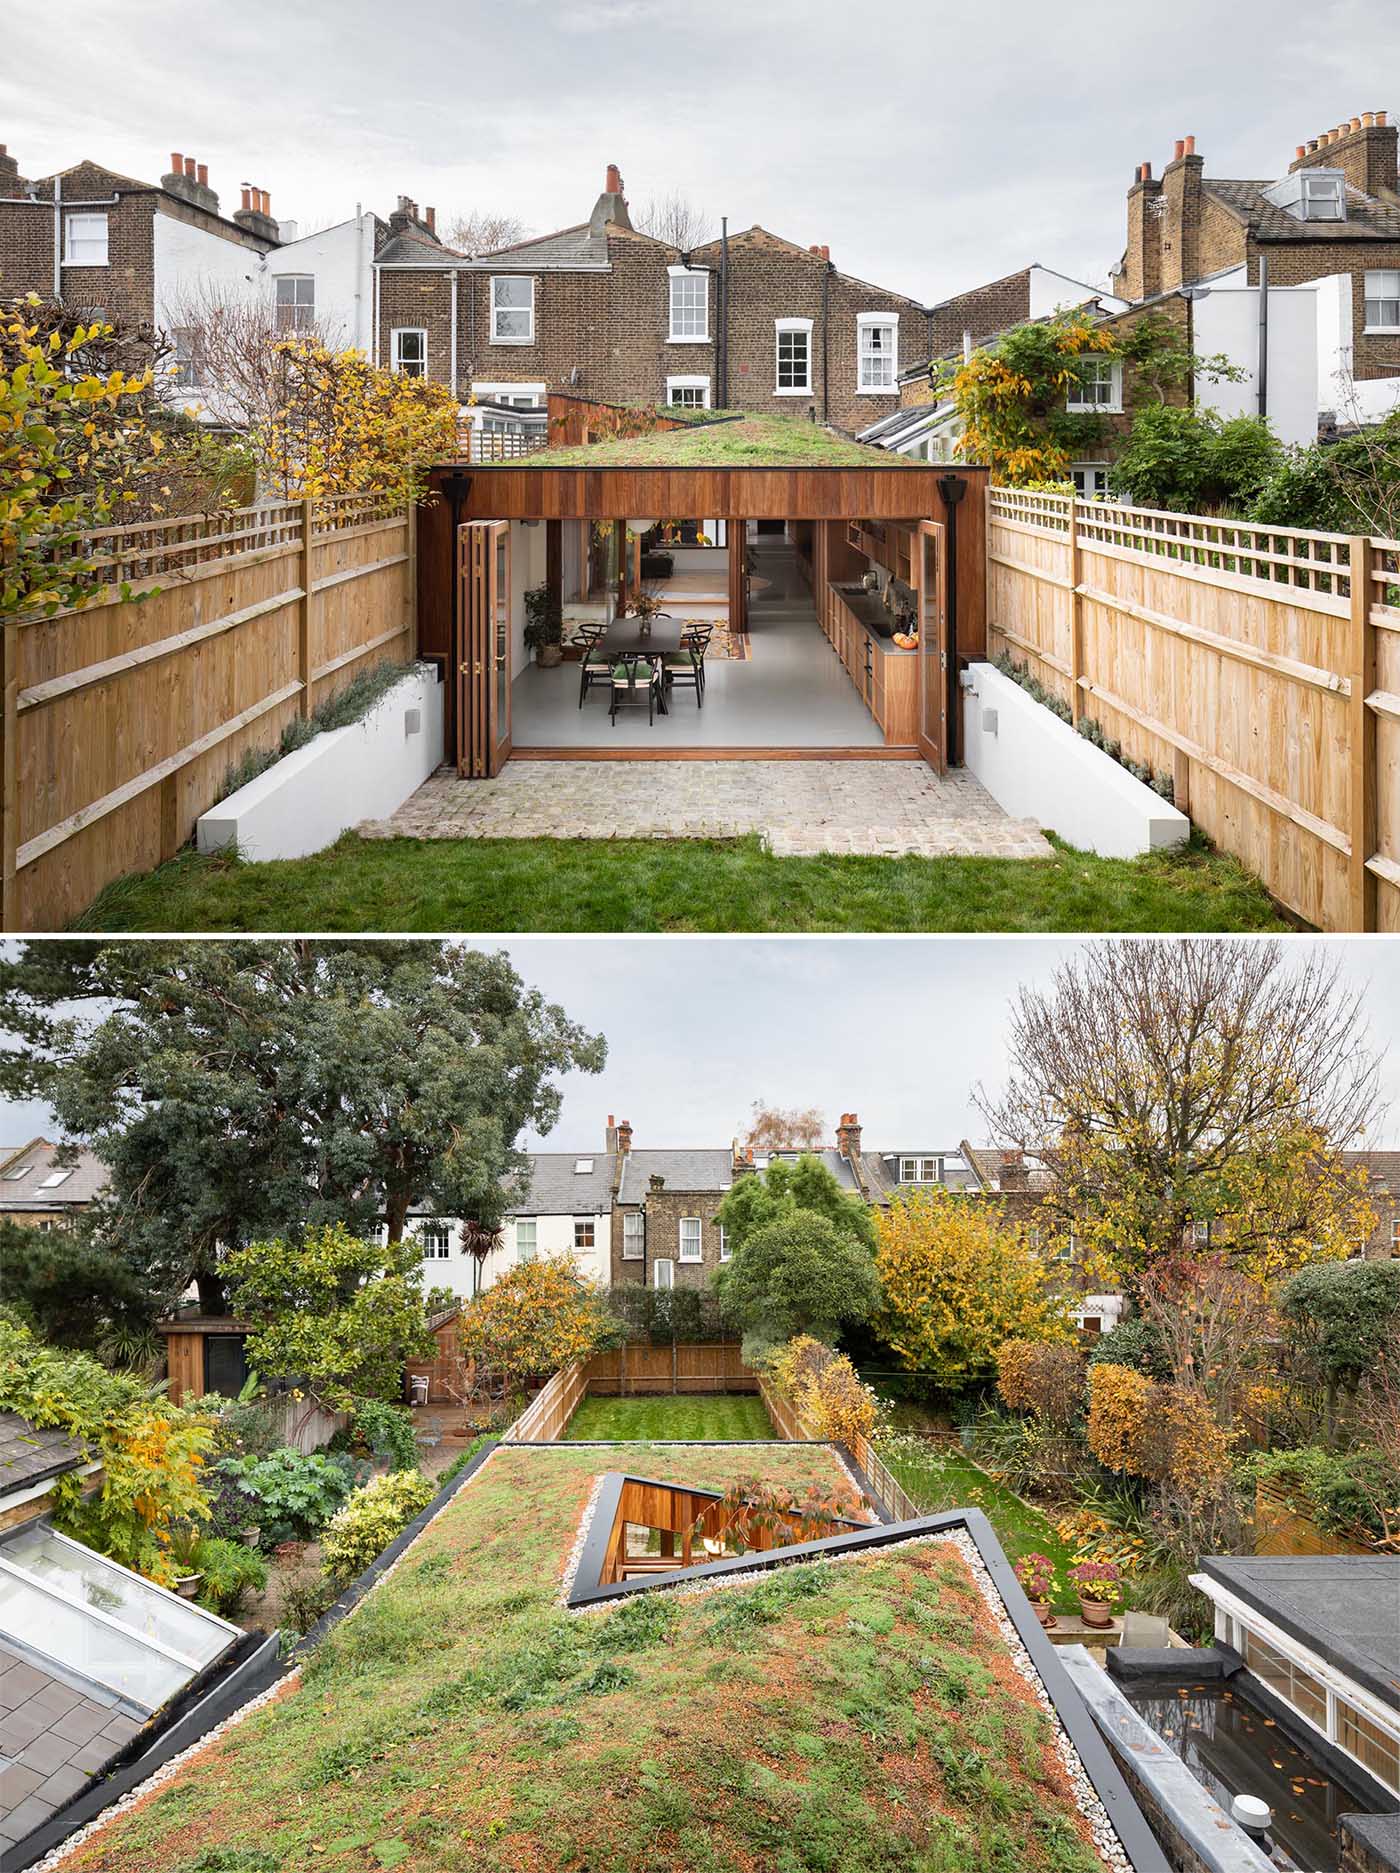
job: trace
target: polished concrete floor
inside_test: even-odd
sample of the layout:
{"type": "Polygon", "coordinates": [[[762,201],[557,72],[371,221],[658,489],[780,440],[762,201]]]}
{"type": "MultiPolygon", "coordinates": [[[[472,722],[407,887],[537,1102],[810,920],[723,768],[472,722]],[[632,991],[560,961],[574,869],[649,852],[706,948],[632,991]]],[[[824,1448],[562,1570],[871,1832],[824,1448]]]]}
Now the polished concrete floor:
{"type": "Polygon", "coordinates": [[[530,662],[512,686],[512,739],[514,748],[747,748],[762,747],[873,748],[883,746],[883,736],[822,633],[811,598],[796,571],[792,548],[784,540],[758,540],[756,573],[771,583],[750,602],[751,659],[708,663],[705,705],[699,709],[689,688],[674,694],[670,714],[648,724],[645,711],[629,707],[610,722],[606,690],[595,687],[579,709],[579,672],[576,663],[545,671],[530,662]]]}

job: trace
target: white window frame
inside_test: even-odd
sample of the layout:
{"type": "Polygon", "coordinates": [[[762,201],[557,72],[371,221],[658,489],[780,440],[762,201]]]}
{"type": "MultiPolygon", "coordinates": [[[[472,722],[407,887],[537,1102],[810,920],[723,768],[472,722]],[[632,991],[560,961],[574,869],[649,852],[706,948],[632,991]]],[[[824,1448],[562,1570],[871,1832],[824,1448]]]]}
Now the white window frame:
{"type": "MultiPolygon", "coordinates": [[[[710,343],[709,320],[710,274],[708,269],[692,268],[672,264],[668,269],[668,344],[706,344],[710,343]],[[703,329],[699,332],[677,331],[676,326],[676,283],[679,279],[703,281],[703,329]]],[[[693,314],[694,306],[687,309],[693,314]]]]}
{"type": "Polygon", "coordinates": [[[901,1156],[898,1162],[898,1180],[900,1184],[922,1185],[942,1183],[942,1162],[940,1156],[934,1155],[901,1156]],[[924,1167],[932,1166],[932,1175],[924,1175],[924,1167]],[[906,1176],[906,1166],[914,1166],[913,1174],[906,1176]]]}
{"type": "Polygon", "coordinates": [[[573,1247],[575,1252],[593,1251],[596,1247],[597,1239],[596,1216],[576,1216],[573,1220],[573,1247]],[[588,1240],[581,1240],[581,1235],[586,1232],[588,1240]]]}
{"type": "Polygon", "coordinates": [[[535,343],[535,279],[532,275],[505,274],[490,276],[490,342],[495,345],[529,345],[535,343]],[[529,288],[529,306],[498,306],[497,301],[497,287],[506,282],[515,284],[523,281],[529,288]],[[528,327],[526,334],[504,334],[498,331],[498,316],[504,312],[517,313],[526,312],[528,327]]]}
{"type": "MultiPolygon", "coordinates": [[[[1292,1714],[1319,1733],[1351,1761],[1361,1762],[1337,1740],[1337,1702],[1344,1702],[1384,1734],[1400,1741],[1400,1722],[1394,1709],[1385,1707],[1373,1694],[1288,1634],[1213,1578],[1199,1574],[1188,1577],[1191,1585],[1206,1596],[1215,1606],[1215,1636],[1243,1654],[1246,1630],[1317,1682],[1327,1695],[1327,1718],[1325,1729],[1289,1699],[1283,1699],[1292,1714]]],[[[1389,1787],[1373,1770],[1366,1772],[1389,1787]]]]}
{"type": "Polygon", "coordinates": [[[1364,278],[1364,332],[1369,333],[1393,334],[1400,333],[1400,269],[1366,270],[1364,278]]]}
{"type": "Polygon", "coordinates": [[[645,1258],[645,1217],[640,1210],[623,1211],[622,1224],[622,1260],[642,1262],[645,1258]]]}
{"type": "Polygon", "coordinates": [[[273,275],[273,303],[275,328],[279,333],[293,335],[314,331],[316,312],[315,275],[302,272],[289,272],[273,275]],[[296,287],[309,283],[311,290],[310,304],[303,304],[300,298],[295,296],[285,303],[280,296],[280,289],[284,282],[296,287]],[[283,321],[283,311],[292,313],[291,321],[283,321]],[[310,317],[303,321],[301,314],[309,312],[310,317]]]}
{"type": "Polygon", "coordinates": [[[448,1225],[438,1220],[419,1225],[418,1236],[424,1260],[436,1260],[449,1259],[451,1252],[451,1231],[448,1225]]]}
{"type": "Polygon", "coordinates": [[[428,329],[421,327],[391,327],[390,366],[392,374],[404,374],[410,376],[426,378],[428,363],[428,329]],[[407,336],[419,338],[422,344],[421,370],[408,369],[408,362],[403,359],[401,340],[407,336]]]}
{"type": "Polygon", "coordinates": [[[718,1258],[721,1263],[729,1261],[732,1253],[728,1238],[728,1231],[724,1225],[717,1223],[714,1226],[718,1237],[718,1258]]]}
{"type": "Polygon", "coordinates": [[[899,319],[898,314],[881,312],[869,312],[857,314],[857,395],[898,397],[899,319]],[[865,369],[868,360],[865,345],[866,333],[877,328],[886,328],[893,334],[889,353],[869,353],[870,360],[889,358],[890,378],[887,384],[866,384],[865,369]]]}
{"type": "Polygon", "coordinates": [[[793,318],[775,319],[775,396],[808,397],[813,395],[812,335],[815,322],[811,318],[793,318]],[[802,386],[781,384],[781,353],[783,336],[797,333],[805,333],[806,367],[806,383],[802,386]]]}
{"type": "Polygon", "coordinates": [[[683,1216],[678,1219],[677,1252],[677,1262],[694,1266],[703,1262],[703,1224],[700,1216],[683,1216]],[[693,1250],[689,1245],[693,1242],[693,1250]]]}
{"type": "Polygon", "coordinates": [[[55,1189],[68,1181],[74,1173],[73,1167],[49,1170],[40,1181],[38,1188],[42,1190],[55,1189]]]}
{"type": "Polygon", "coordinates": [[[487,382],[472,380],[471,393],[479,401],[507,403],[516,408],[543,409],[546,403],[547,385],[543,380],[526,382],[512,381],[499,381],[487,382]]]}
{"type": "Polygon", "coordinates": [[[64,217],[64,266],[106,266],[110,264],[110,224],[107,212],[67,212],[64,217]],[[79,257],[74,250],[74,232],[81,230],[81,240],[95,242],[95,229],[101,225],[101,257],[79,257]]]}
{"type": "Polygon", "coordinates": [[[1391,1248],[1392,1255],[1400,1256],[1400,1208],[1397,1208],[1392,1217],[1391,1248]]]}
{"type": "Polygon", "coordinates": [[[667,1292],[675,1288],[675,1262],[669,1258],[659,1258],[652,1263],[653,1275],[653,1287],[667,1292]]]}
{"type": "Polygon", "coordinates": [[[538,1217],[517,1217],[515,1221],[515,1248],[517,1262],[534,1261],[538,1256],[538,1217]],[[522,1229],[529,1232],[528,1239],[522,1239],[522,1229]]]}
{"type": "Polygon", "coordinates": [[[711,378],[707,375],[668,375],[666,379],[666,402],[668,407],[697,407],[707,409],[711,407],[711,378]],[[679,401],[674,394],[677,390],[698,390],[701,394],[699,402],[679,401]]]}
{"type": "Polygon", "coordinates": [[[1342,222],[1347,219],[1345,178],[1335,174],[1311,174],[1304,170],[1301,174],[1300,206],[1303,220],[1318,222],[1342,222]]]}
{"type": "Polygon", "coordinates": [[[1108,477],[1111,464],[1105,461],[1081,461],[1072,464],[1071,472],[1078,498],[1087,500],[1108,499],[1108,477]],[[1102,490],[1092,489],[1080,485],[1080,476],[1104,478],[1102,490]]]}
{"type": "Polygon", "coordinates": [[[1098,374],[1100,367],[1107,367],[1109,374],[1108,382],[1109,396],[1107,401],[1085,399],[1085,385],[1078,383],[1072,386],[1068,394],[1066,406],[1068,413],[1121,414],[1123,406],[1122,397],[1123,368],[1121,359],[1108,358],[1098,354],[1091,354],[1081,360],[1082,364],[1094,366],[1097,380],[1102,384],[1103,380],[1098,374]]]}

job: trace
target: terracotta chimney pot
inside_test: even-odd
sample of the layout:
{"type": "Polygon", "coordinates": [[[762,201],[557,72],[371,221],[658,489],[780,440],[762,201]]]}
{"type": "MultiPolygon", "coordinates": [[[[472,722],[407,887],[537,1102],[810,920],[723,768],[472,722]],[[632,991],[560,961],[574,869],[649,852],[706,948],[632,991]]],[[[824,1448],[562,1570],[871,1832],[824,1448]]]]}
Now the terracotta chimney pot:
{"type": "Polygon", "coordinates": [[[1375,119],[1375,113],[1371,111],[1362,112],[1361,119],[1363,126],[1368,127],[1373,126],[1375,119]]]}
{"type": "Polygon", "coordinates": [[[178,152],[171,152],[171,172],[177,174],[183,173],[183,155],[178,152]]]}
{"type": "Polygon", "coordinates": [[[200,162],[197,167],[197,180],[201,186],[208,186],[208,169],[207,164],[200,162]]]}
{"type": "Polygon", "coordinates": [[[1300,160],[1304,158],[1306,154],[1306,146],[1300,143],[1295,150],[1295,157],[1300,160]]]}
{"type": "Polygon", "coordinates": [[[1173,161],[1178,161],[1182,158],[1185,152],[1185,141],[1182,137],[1175,140],[1173,161]]]}
{"type": "Polygon", "coordinates": [[[434,206],[427,206],[424,211],[424,218],[429,231],[435,233],[435,216],[436,212],[434,206]]]}
{"type": "Polygon", "coordinates": [[[245,185],[241,190],[241,212],[249,212],[251,208],[251,189],[245,185]]]}
{"type": "Polygon", "coordinates": [[[1362,121],[1360,115],[1354,115],[1350,121],[1350,129],[1353,131],[1358,130],[1361,126],[1362,121]]]}
{"type": "Polygon", "coordinates": [[[1375,114],[1375,124],[1379,127],[1386,127],[1388,120],[1388,114],[1386,110],[1378,110],[1375,114]]]}
{"type": "Polygon", "coordinates": [[[1185,154],[1190,155],[1195,154],[1196,139],[1193,133],[1185,138],[1185,154]]]}
{"type": "Polygon", "coordinates": [[[623,185],[619,167],[614,163],[609,163],[606,170],[605,193],[612,194],[621,194],[623,185]]]}
{"type": "Polygon", "coordinates": [[[184,160],[184,165],[183,172],[186,177],[194,179],[196,175],[196,160],[192,157],[186,156],[184,160]]]}

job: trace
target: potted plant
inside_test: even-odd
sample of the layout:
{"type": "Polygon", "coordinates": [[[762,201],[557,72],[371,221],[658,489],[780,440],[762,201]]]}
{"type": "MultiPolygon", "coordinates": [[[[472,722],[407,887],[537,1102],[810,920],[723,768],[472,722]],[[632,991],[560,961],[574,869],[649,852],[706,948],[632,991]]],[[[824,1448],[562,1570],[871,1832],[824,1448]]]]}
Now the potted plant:
{"type": "Polygon", "coordinates": [[[196,1566],[201,1540],[200,1532],[193,1523],[179,1523],[172,1528],[170,1539],[170,1555],[176,1571],[175,1590],[181,1597],[192,1599],[196,1597],[203,1579],[203,1571],[196,1566]]]}
{"type": "Polygon", "coordinates": [[[1081,1612],[1084,1624],[1096,1628],[1106,1628],[1112,1624],[1115,1609],[1122,1597],[1121,1576],[1117,1566],[1105,1561],[1086,1561],[1075,1564],[1069,1571],[1071,1579],[1079,1589],[1081,1612]]]}
{"type": "Polygon", "coordinates": [[[1054,1587],[1054,1562],[1043,1553],[1031,1552],[1021,1557],[1015,1567],[1016,1577],[1027,1597],[1042,1627],[1048,1630],[1055,1626],[1056,1616],[1050,1604],[1050,1597],[1054,1587]]]}
{"type": "Polygon", "coordinates": [[[562,641],[563,629],[562,604],[552,597],[547,586],[542,585],[526,591],[523,596],[525,615],[523,641],[527,650],[533,650],[538,664],[544,668],[557,667],[563,660],[562,641]]]}

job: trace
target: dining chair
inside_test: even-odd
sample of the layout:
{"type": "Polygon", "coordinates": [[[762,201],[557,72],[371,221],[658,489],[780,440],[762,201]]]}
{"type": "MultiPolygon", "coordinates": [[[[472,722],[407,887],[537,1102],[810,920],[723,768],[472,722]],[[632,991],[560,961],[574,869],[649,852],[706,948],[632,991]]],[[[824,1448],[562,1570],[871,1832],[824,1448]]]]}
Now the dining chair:
{"type": "Polygon", "coordinates": [[[589,689],[594,686],[607,687],[611,682],[610,660],[602,641],[606,633],[606,627],[601,625],[580,626],[579,640],[584,646],[580,669],[579,706],[581,710],[589,689]]]}
{"type": "Polygon", "coordinates": [[[705,683],[705,659],[714,627],[706,622],[686,627],[681,636],[679,650],[664,657],[666,683],[673,689],[678,686],[689,686],[695,689],[697,708],[702,707],[705,683]]]}
{"type": "Polygon", "coordinates": [[[615,724],[619,705],[640,706],[644,699],[648,710],[649,726],[653,724],[662,677],[661,661],[635,652],[614,659],[611,666],[611,696],[610,719],[615,724]]]}

